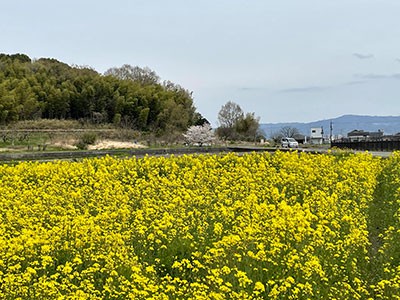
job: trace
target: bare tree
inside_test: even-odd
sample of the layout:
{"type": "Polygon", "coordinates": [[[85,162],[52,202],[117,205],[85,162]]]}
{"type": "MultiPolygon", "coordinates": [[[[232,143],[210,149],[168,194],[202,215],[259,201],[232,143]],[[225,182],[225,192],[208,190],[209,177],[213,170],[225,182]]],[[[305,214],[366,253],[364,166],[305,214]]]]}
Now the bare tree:
{"type": "Polygon", "coordinates": [[[294,127],[288,126],[284,126],[286,127],[282,127],[279,132],[280,133],[282,137],[288,137],[293,138],[298,135],[300,135],[300,133],[298,129],[294,127]]]}
{"type": "Polygon", "coordinates": [[[218,120],[221,128],[222,127],[229,128],[233,128],[238,121],[243,118],[244,114],[243,111],[239,105],[229,100],[226,104],[221,107],[221,109],[218,114],[218,120]]]}
{"type": "Polygon", "coordinates": [[[239,105],[229,100],[225,105],[222,106],[218,114],[218,121],[220,126],[218,127],[217,132],[218,136],[219,136],[225,140],[228,139],[236,139],[238,135],[236,131],[236,127],[239,121],[243,119],[244,115],[243,111],[239,105]]]}
{"type": "Polygon", "coordinates": [[[120,67],[116,67],[108,69],[103,75],[110,75],[122,80],[130,80],[138,82],[144,85],[148,85],[155,84],[159,83],[160,79],[156,72],[147,67],[141,68],[137,66],[132,66],[128,64],[124,64],[124,65],[120,67]]]}
{"type": "Polygon", "coordinates": [[[241,140],[254,141],[264,135],[259,131],[259,117],[256,117],[254,113],[247,113],[245,114],[239,105],[231,101],[224,104],[218,114],[218,120],[220,125],[216,131],[217,135],[224,140],[241,140]]]}
{"type": "Polygon", "coordinates": [[[301,133],[299,131],[297,128],[289,126],[284,126],[278,131],[272,134],[271,138],[277,143],[279,143],[282,138],[285,137],[291,137],[293,138],[301,133]]]}

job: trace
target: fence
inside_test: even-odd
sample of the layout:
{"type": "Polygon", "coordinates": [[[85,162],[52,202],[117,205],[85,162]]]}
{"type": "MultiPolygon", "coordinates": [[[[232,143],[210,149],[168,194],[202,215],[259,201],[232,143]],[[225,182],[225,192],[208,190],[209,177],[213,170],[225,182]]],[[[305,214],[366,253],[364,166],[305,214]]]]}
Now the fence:
{"type": "Polygon", "coordinates": [[[400,141],[396,140],[396,141],[392,140],[388,140],[386,141],[352,141],[354,142],[346,141],[335,141],[331,143],[331,147],[334,147],[342,149],[366,150],[371,151],[391,151],[400,150],[400,141]]]}

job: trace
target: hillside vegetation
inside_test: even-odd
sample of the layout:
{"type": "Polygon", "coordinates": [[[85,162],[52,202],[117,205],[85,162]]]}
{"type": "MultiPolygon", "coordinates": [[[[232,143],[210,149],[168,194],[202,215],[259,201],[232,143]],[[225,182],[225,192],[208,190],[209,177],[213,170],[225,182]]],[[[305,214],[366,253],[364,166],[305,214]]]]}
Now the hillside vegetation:
{"type": "Polygon", "coordinates": [[[188,126],[204,122],[203,118],[196,110],[193,103],[192,93],[178,85],[168,81],[161,82],[155,72],[147,68],[142,68],[125,65],[119,68],[111,68],[103,75],[88,67],[71,66],[55,59],[43,58],[33,60],[25,54],[16,54],[12,55],[0,54],[0,125],[6,125],[18,121],[42,119],[65,119],[76,120],[98,124],[112,124],[118,127],[129,128],[142,131],[150,131],[160,134],[167,132],[181,132],[186,130],[188,126]]]}

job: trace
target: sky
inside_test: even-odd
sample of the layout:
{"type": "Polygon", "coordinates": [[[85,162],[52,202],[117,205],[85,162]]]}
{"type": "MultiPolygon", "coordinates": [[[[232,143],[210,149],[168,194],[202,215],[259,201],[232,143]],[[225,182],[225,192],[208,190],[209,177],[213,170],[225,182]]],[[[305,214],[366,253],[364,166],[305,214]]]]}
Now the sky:
{"type": "Polygon", "coordinates": [[[0,53],[12,54],[23,53],[32,58],[53,58],[71,65],[90,66],[101,74],[110,68],[128,64],[152,69],[164,80],[169,80],[193,92],[194,103],[198,111],[214,125],[218,126],[217,113],[226,102],[232,101],[240,105],[244,112],[254,112],[262,123],[295,122],[309,122],[337,117],[346,114],[371,115],[400,115],[400,0],[231,0],[120,0],[109,1],[99,0],[14,0],[3,1],[0,13],[0,53]]]}

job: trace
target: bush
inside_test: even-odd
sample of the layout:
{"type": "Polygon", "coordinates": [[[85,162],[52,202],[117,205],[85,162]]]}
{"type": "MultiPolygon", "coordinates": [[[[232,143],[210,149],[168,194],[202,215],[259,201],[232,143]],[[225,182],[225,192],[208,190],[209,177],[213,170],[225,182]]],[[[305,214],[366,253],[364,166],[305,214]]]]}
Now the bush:
{"type": "Polygon", "coordinates": [[[75,144],[78,149],[83,149],[81,150],[87,149],[88,145],[94,145],[97,139],[97,134],[93,132],[85,132],[80,138],[76,144],[75,144]]]}

